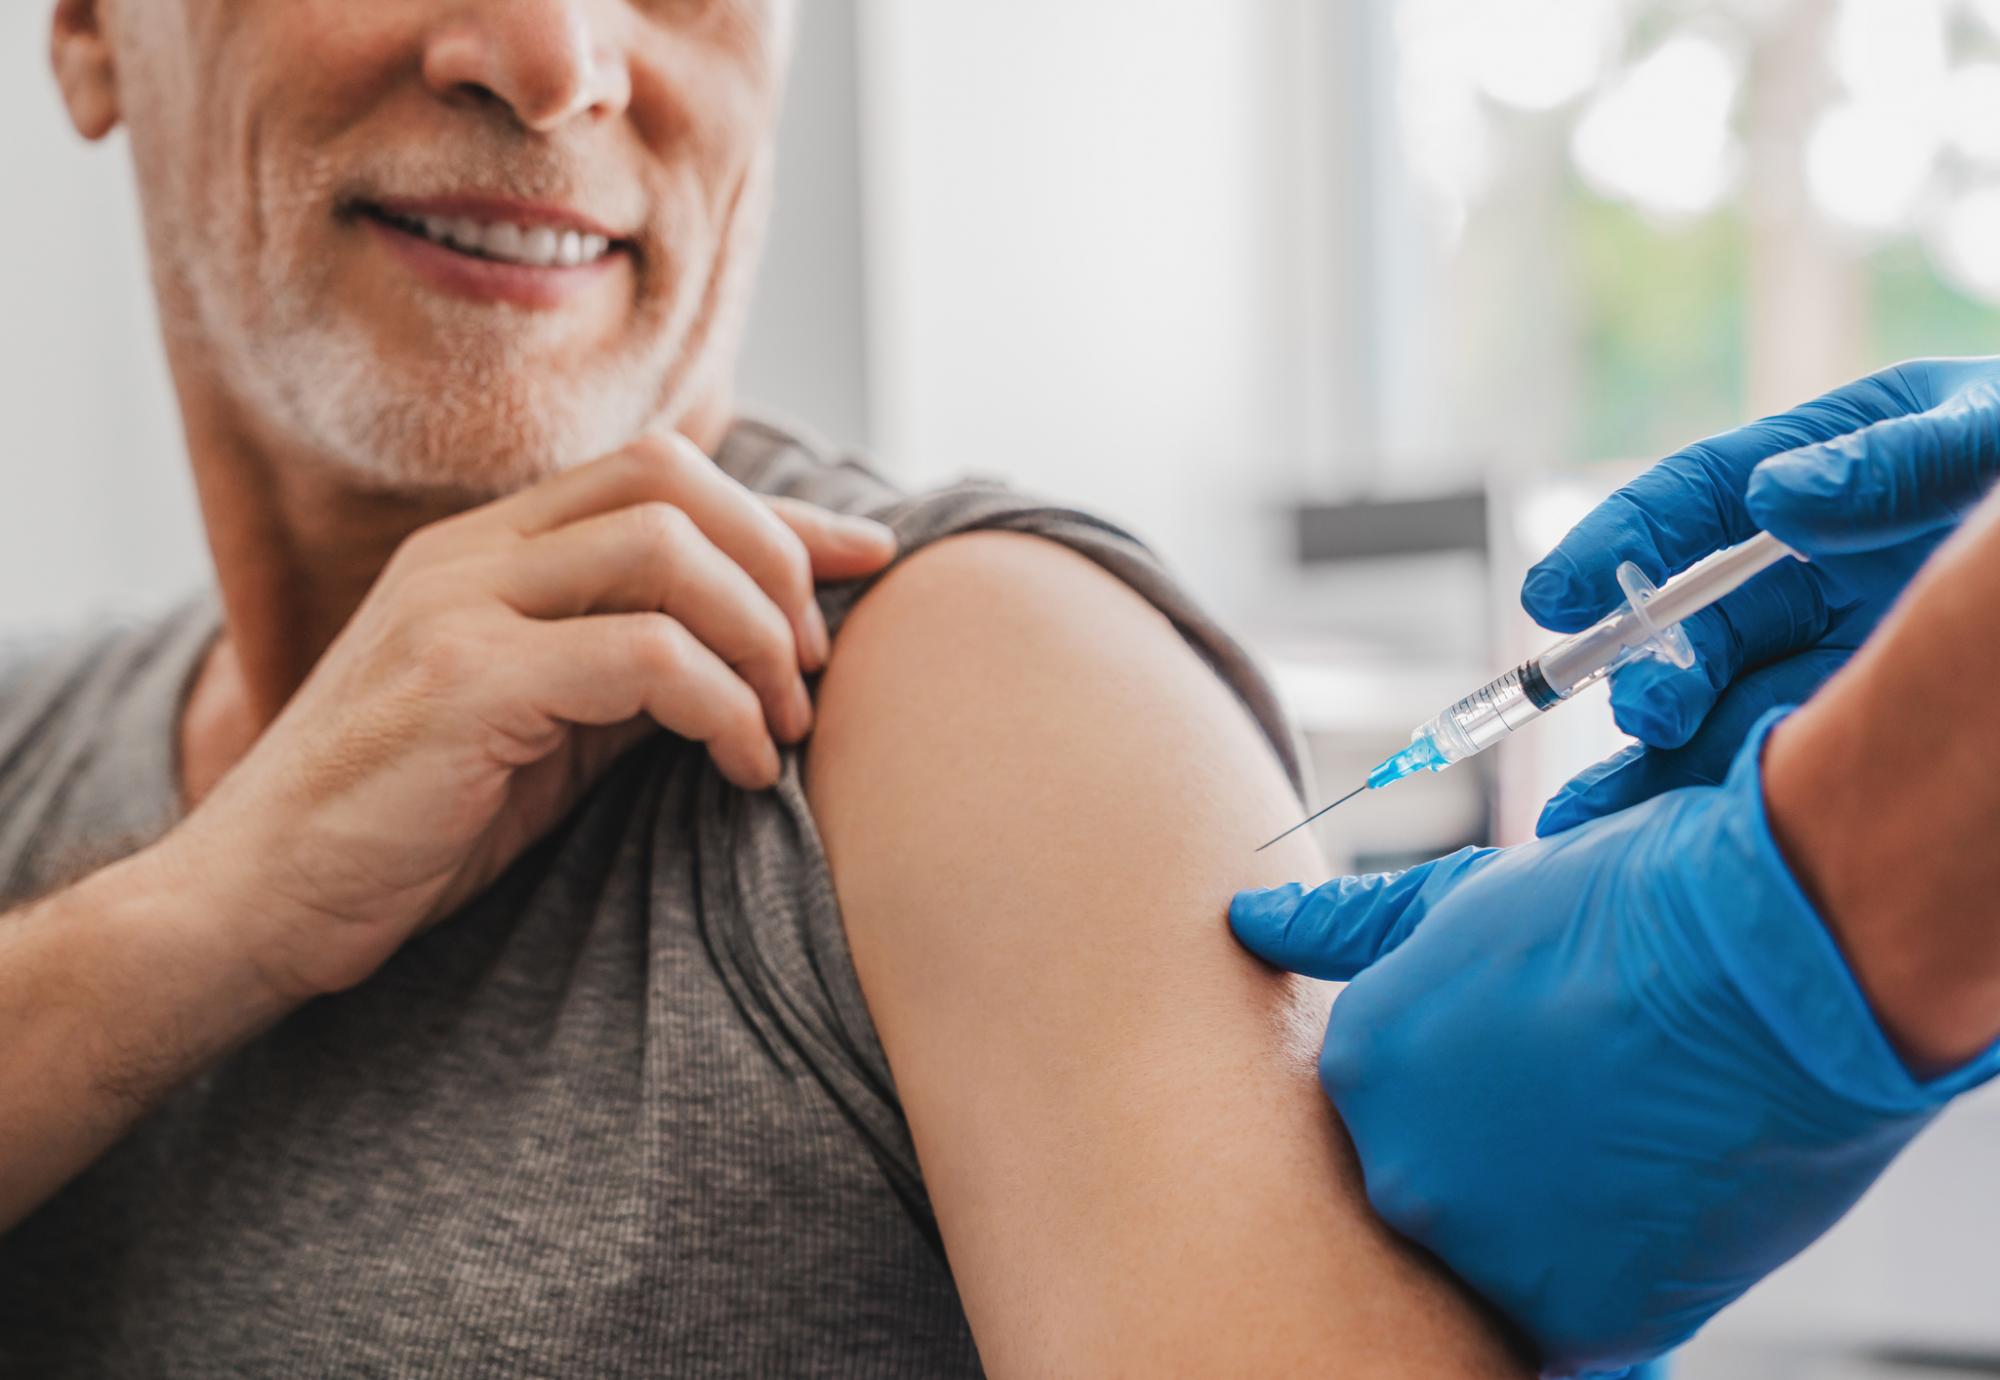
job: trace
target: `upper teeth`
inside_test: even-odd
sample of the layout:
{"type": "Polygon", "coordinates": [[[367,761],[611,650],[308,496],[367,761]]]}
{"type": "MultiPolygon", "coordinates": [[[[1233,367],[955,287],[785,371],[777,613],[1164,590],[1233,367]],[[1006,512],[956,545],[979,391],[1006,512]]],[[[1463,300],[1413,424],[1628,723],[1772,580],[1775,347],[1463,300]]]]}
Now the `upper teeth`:
{"type": "Polygon", "coordinates": [[[507,262],[538,267],[575,267],[593,262],[608,253],[611,241],[605,236],[558,229],[545,225],[524,226],[506,222],[483,222],[468,218],[426,217],[395,217],[435,241],[507,262]]]}

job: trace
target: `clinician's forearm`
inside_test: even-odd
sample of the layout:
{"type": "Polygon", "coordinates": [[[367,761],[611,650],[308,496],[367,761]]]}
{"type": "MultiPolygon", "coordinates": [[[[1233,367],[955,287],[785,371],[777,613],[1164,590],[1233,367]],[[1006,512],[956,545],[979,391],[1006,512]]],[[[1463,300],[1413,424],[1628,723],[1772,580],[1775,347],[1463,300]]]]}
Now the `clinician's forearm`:
{"type": "Polygon", "coordinates": [[[1778,841],[1832,928],[1886,1030],[1918,1071],[1941,1069],[1966,1060],[2000,1035],[2000,716],[1994,712],[1994,687],[2000,680],[2000,498],[1989,499],[1913,581],[1901,602],[1845,670],[1773,735],[1764,763],[1767,799],[1778,841]]]}
{"type": "Polygon", "coordinates": [[[282,1014],[284,1006],[228,937],[227,918],[203,891],[200,878],[167,848],[155,845],[0,919],[0,1233],[8,1230],[102,1153],[175,1085],[282,1014]]]}

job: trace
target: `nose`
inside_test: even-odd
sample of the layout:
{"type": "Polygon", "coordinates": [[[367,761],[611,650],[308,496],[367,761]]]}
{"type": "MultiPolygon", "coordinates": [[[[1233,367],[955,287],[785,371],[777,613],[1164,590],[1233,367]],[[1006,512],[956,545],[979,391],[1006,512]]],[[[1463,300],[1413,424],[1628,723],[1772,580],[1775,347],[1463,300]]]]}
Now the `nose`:
{"type": "Polygon", "coordinates": [[[444,99],[502,104],[522,127],[547,133],[576,118],[614,116],[623,113],[631,101],[631,76],[623,53],[602,40],[589,15],[586,0],[480,0],[434,31],[426,40],[421,69],[428,85],[444,99]]]}

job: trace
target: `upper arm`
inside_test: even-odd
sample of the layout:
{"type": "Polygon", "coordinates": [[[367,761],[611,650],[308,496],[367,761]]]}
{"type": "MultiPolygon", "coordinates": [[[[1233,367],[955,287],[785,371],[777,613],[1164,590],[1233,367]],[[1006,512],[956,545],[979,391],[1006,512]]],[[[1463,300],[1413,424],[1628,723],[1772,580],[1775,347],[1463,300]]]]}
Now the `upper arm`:
{"type": "Polygon", "coordinates": [[[910,558],[854,609],[823,680],[807,777],[861,981],[895,1076],[959,1288],[986,1364],[994,1374],[1303,1373],[1308,1366],[1371,1374],[1524,1374],[1464,1296],[1369,1214],[1345,1139],[1314,1074],[1329,989],[1275,973],[1237,948],[1225,922],[1231,892],[1323,872],[1316,848],[1301,836],[1259,855],[1254,846],[1291,821],[1297,802],[1252,719],[1156,609],[1085,557],[1028,535],[985,533],[950,538],[910,558]]]}

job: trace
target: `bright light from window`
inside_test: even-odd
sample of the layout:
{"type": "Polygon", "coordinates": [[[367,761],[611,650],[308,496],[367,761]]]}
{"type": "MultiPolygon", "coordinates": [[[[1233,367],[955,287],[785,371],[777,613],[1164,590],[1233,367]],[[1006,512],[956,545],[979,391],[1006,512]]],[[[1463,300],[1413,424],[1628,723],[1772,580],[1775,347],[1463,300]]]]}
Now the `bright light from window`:
{"type": "Polygon", "coordinates": [[[1480,0],[1456,6],[1456,23],[1470,61],[1470,71],[1479,89],[1496,101],[1525,110],[1548,110],[1586,93],[1600,77],[1620,28],[1620,6],[1607,0],[1480,0]]]}
{"type": "Polygon", "coordinates": [[[1575,131],[1571,147],[1580,172],[1600,192],[1663,215],[1696,215],[1714,208],[1727,191],[1736,165],[1736,150],[1728,123],[1739,81],[1737,62],[1721,44],[1704,36],[1685,34],[1670,38],[1614,82],[1586,111],[1575,131]]]}
{"type": "Polygon", "coordinates": [[[1946,17],[1942,0],[1841,0],[1834,27],[1832,61],[1836,75],[1856,97],[1891,100],[1922,92],[1935,92],[1947,71],[1946,17]]]}
{"type": "MultiPolygon", "coordinates": [[[[1667,218],[1707,214],[1728,199],[1747,160],[1733,123],[1746,76],[1745,46],[1763,42],[1803,0],[1394,0],[1399,44],[1397,100],[1406,166],[1450,231],[1459,227],[1501,169],[1501,155],[1526,123],[1499,117],[1496,105],[1537,113],[1577,104],[1568,140],[1574,166],[1594,192],[1667,218]],[[1690,12],[1702,17],[1621,70],[1618,57],[1634,38],[1690,12]]],[[[1953,53],[1971,19],[2000,37],[2000,0],[1824,0],[1832,14],[1825,59],[1837,84],[1801,149],[1805,185],[1820,215],[1874,237],[1922,231],[1934,254],[1951,257],[1953,276],[1968,285],[1987,282],[1980,251],[1969,240],[1991,203],[1986,192],[1951,205],[1949,196],[1968,174],[1987,176],[2000,196],[2000,58],[1953,53]]]]}
{"type": "Polygon", "coordinates": [[[1536,485],[1521,497],[1515,511],[1515,534],[1522,550],[1538,555],[1552,550],[1603,497],[1602,489],[1574,483],[1549,482],[1536,485]]]}
{"type": "Polygon", "coordinates": [[[1963,65],[1953,72],[1946,89],[1946,121],[1949,137],[1954,147],[1967,157],[1984,163],[2000,164],[2000,63],[1976,62],[1963,65]]]}
{"type": "Polygon", "coordinates": [[[1402,146],[1414,180],[1429,193],[1434,209],[1439,213],[1447,240],[1455,240],[1472,201],[1487,187],[1494,170],[1492,136],[1469,72],[1456,0],[1404,0],[1398,10],[1398,117],[1402,146]]]}
{"type": "Polygon", "coordinates": [[[2000,188],[1988,185],[1964,195],[1945,213],[1931,238],[1933,254],[1947,277],[1962,290],[1991,302],[2000,303],[2000,188]]]}
{"type": "Polygon", "coordinates": [[[1813,199],[1828,216],[1855,228],[1879,233],[1908,227],[1930,180],[1940,143],[1937,120],[1926,103],[1885,101],[1849,102],[1825,112],[1811,133],[1806,148],[1806,177],[1813,199]]]}

